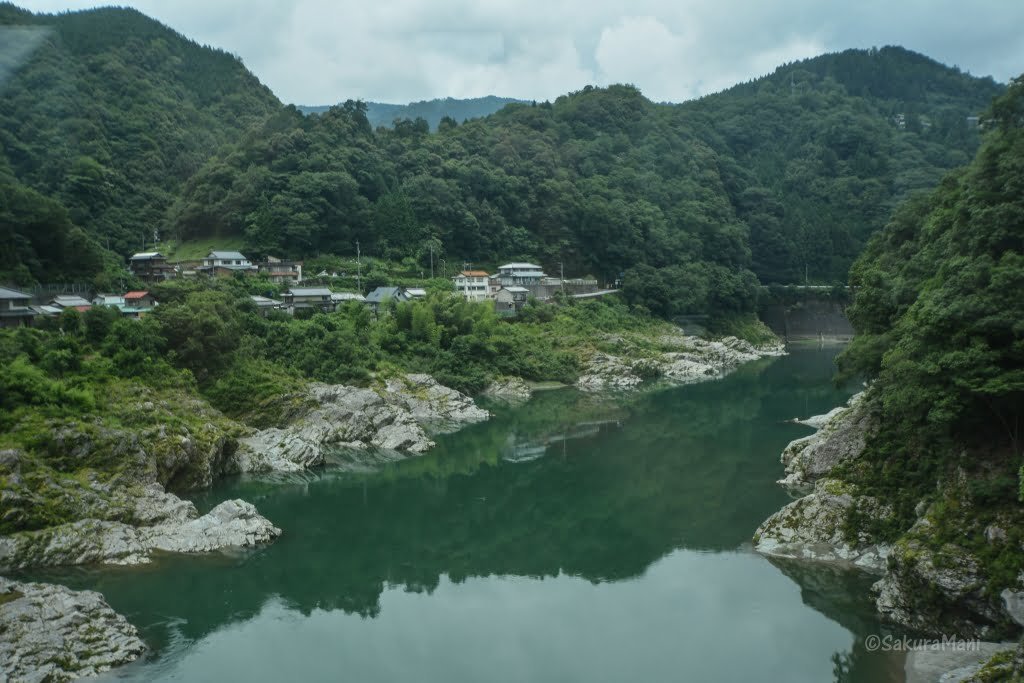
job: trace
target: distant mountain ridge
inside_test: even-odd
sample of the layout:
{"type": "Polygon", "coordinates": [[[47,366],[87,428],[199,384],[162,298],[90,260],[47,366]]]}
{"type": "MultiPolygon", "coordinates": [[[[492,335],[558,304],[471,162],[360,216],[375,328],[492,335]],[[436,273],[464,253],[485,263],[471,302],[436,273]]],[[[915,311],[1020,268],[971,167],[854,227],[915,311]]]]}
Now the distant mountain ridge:
{"type": "MultiPolygon", "coordinates": [[[[423,118],[428,122],[431,130],[437,130],[440,120],[446,116],[458,122],[485,117],[498,111],[509,103],[525,103],[527,101],[490,95],[485,97],[462,99],[448,97],[402,104],[394,104],[374,102],[366,102],[367,107],[366,116],[373,129],[380,126],[391,127],[395,119],[410,119],[423,118]]],[[[303,114],[320,114],[329,110],[332,105],[314,106],[296,105],[303,114]]]]}

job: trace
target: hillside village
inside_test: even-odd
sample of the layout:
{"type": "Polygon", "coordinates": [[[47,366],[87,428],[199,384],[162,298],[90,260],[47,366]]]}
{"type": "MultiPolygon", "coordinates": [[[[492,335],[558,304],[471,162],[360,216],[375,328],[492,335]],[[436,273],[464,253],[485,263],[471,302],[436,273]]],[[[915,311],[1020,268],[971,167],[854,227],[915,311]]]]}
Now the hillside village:
{"type": "MultiPolygon", "coordinates": [[[[213,250],[200,260],[171,263],[161,252],[140,252],[129,257],[128,268],[135,279],[151,285],[178,278],[197,280],[206,278],[253,277],[287,287],[278,298],[258,294],[250,297],[261,314],[266,316],[272,311],[282,311],[290,315],[333,312],[340,306],[353,302],[363,303],[378,316],[389,302],[399,303],[427,297],[427,290],[422,287],[394,285],[374,287],[365,293],[358,291],[336,291],[322,282],[331,275],[324,271],[311,278],[303,277],[303,262],[269,257],[262,261],[253,261],[240,252],[213,250]]],[[[494,274],[481,270],[464,269],[450,278],[453,293],[473,302],[492,302],[497,315],[508,317],[516,316],[529,300],[548,301],[560,296],[579,299],[605,296],[617,292],[615,288],[599,288],[597,279],[549,277],[540,265],[523,262],[511,262],[500,266],[494,274]]],[[[150,291],[139,289],[117,293],[78,291],[73,287],[71,293],[25,292],[12,287],[0,287],[0,327],[31,325],[37,320],[58,317],[68,308],[83,312],[94,306],[107,306],[117,308],[124,317],[138,319],[160,304],[150,291]]]]}

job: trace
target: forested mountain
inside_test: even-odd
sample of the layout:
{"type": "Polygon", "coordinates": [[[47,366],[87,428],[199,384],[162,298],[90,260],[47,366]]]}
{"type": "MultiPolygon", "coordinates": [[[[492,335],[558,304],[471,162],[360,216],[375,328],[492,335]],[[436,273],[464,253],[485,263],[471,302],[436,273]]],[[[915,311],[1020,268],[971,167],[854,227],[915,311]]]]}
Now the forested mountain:
{"type": "MultiPolygon", "coordinates": [[[[366,116],[371,126],[375,129],[380,126],[392,127],[396,120],[423,118],[432,130],[436,131],[442,119],[447,117],[459,122],[487,116],[496,112],[508,104],[523,101],[510,98],[491,96],[477,98],[459,99],[449,97],[403,104],[393,104],[374,102],[366,102],[366,116]]],[[[321,114],[329,110],[332,106],[306,106],[298,105],[297,108],[305,114],[321,114]]]]}
{"type": "Polygon", "coordinates": [[[672,109],[672,124],[692,130],[728,162],[730,196],[740,218],[749,227],[754,269],[763,282],[800,282],[807,275],[816,282],[842,281],[869,235],[881,228],[894,208],[916,191],[932,189],[947,171],[969,162],[980,141],[974,117],[1004,88],[991,80],[972,77],[902,48],[888,47],[878,50],[849,50],[782,66],[771,75],[672,109]]]}
{"type": "MultiPolygon", "coordinates": [[[[201,46],[134,10],[110,8],[55,15],[34,15],[5,3],[0,5],[0,72],[10,77],[0,84],[0,155],[19,182],[51,200],[34,213],[58,216],[52,204],[66,206],[68,218],[113,251],[123,254],[141,247],[144,238],[152,239],[181,183],[195,173],[216,150],[282,106],[236,58],[226,53],[201,46]]],[[[80,275],[80,263],[55,268],[47,241],[38,235],[39,224],[14,218],[6,201],[0,211],[0,245],[4,246],[0,272],[24,264],[36,279],[80,275]]],[[[10,175],[0,170],[1,193],[28,197],[24,190],[10,187],[10,175]]],[[[50,220],[54,233],[64,233],[63,218],[50,220]]]]}
{"type": "MultiPolygon", "coordinates": [[[[8,81],[0,106],[0,144],[15,179],[67,209],[66,234],[76,225],[123,256],[140,247],[143,236],[242,238],[250,255],[350,254],[358,239],[365,254],[395,258],[428,254],[483,264],[520,257],[609,281],[625,276],[629,298],[660,314],[751,309],[758,279],[767,282],[842,282],[853,259],[899,201],[970,160],[980,137],[966,122],[1004,88],[899,48],[847,51],[780,67],[775,74],[681,106],[653,104],[632,86],[588,87],[547,104],[509,104],[492,115],[463,123],[445,117],[432,134],[425,119],[401,119],[390,129],[375,129],[366,104],[351,101],[313,117],[279,103],[234,57],[193,43],[132,10],[98,10],[50,17],[0,5],[0,22],[52,27],[27,63],[8,81]]],[[[51,277],[61,266],[45,267],[39,249],[21,218],[1,213],[0,236],[17,247],[0,272],[27,263],[31,278],[51,277]]],[[[83,269],[65,262],[64,274],[83,269]]]]}
{"type": "MultiPolygon", "coordinates": [[[[902,536],[888,562],[903,566],[979,566],[990,583],[983,589],[986,597],[998,596],[1003,587],[1015,585],[1024,562],[1024,467],[1020,464],[1024,448],[1024,143],[1024,80],[1022,76],[996,101],[987,117],[989,132],[975,160],[967,168],[944,179],[938,189],[900,207],[884,230],[873,237],[850,273],[858,291],[849,313],[858,335],[839,359],[845,374],[872,378],[868,398],[884,418],[857,465],[841,469],[841,476],[863,494],[894,505],[896,522],[868,531],[887,544],[902,536]],[[1012,531],[1005,543],[987,542],[984,529],[995,522],[1012,531]],[[913,557],[923,543],[929,550],[913,557]]],[[[955,610],[927,590],[911,596],[917,612],[942,624],[955,610]]]]}

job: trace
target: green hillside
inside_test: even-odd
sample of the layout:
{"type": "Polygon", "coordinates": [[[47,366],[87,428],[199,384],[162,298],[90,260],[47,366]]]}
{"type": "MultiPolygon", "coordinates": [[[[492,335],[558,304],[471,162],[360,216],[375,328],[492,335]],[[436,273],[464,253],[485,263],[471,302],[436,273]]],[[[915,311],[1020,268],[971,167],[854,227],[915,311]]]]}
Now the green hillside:
{"type": "MultiPolygon", "coordinates": [[[[0,27],[7,27],[3,61],[11,74],[0,98],[0,153],[15,176],[24,185],[65,206],[69,219],[113,251],[123,254],[141,247],[144,239],[151,241],[181,183],[195,173],[216,150],[280,107],[280,103],[233,55],[199,45],[134,10],[110,8],[54,15],[34,15],[6,3],[0,5],[0,27]]],[[[0,241],[14,243],[35,277],[56,277],[62,273],[31,266],[33,258],[46,260],[50,256],[36,252],[30,231],[6,221],[0,224],[0,241]]]]}

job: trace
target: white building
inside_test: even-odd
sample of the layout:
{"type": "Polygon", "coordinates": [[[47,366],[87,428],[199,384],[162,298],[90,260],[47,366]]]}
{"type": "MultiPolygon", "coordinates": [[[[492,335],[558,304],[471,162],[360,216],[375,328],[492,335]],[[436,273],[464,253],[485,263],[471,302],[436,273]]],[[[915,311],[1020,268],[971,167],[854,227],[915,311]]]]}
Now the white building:
{"type": "Polygon", "coordinates": [[[218,268],[224,268],[232,270],[254,270],[255,268],[251,261],[238,251],[211,251],[203,260],[203,268],[211,269],[218,268]]]}
{"type": "Polygon", "coordinates": [[[546,277],[540,265],[527,263],[509,263],[498,267],[497,278],[502,286],[507,286],[512,285],[516,286],[533,285],[540,284],[542,279],[546,277]]]}
{"type": "Polygon", "coordinates": [[[489,275],[487,272],[479,270],[464,270],[452,278],[453,280],[456,292],[460,294],[468,301],[481,301],[488,299],[488,281],[489,275]]]}

